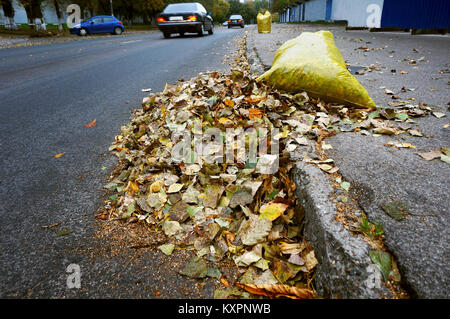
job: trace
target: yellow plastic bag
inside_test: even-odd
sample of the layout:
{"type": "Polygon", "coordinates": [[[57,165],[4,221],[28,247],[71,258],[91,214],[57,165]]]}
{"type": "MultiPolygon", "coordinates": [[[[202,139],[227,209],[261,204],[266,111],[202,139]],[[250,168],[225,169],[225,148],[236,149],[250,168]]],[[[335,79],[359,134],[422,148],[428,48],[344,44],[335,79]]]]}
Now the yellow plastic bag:
{"type": "Polygon", "coordinates": [[[271,31],[271,15],[269,11],[266,11],[264,14],[258,13],[257,17],[258,33],[270,33],[271,31]]]}
{"type": "Polygon", "coordinates": [[[304,32],[299,36],[284,43],[276,52],[271,69],[259,77],[258,81],[265,80],[276,88],[295,93],[305,91],[312,96],[320,98],[326,101],[364,108],[374,108],[376,106],[366,90],[358,81],[347,69],[341,53],[335,45],[332,33],[328,31],[319,31],[314,33],[308,32],[304,32]]]}

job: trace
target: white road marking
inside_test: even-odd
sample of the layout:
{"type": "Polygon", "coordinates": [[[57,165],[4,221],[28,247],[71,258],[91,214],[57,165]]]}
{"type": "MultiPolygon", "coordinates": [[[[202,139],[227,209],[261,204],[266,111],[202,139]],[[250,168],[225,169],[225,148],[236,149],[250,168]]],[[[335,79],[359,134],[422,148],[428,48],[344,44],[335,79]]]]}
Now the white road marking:
{"type": "Polygon", "coordinates": [[[142,40],[133,40],[131,41],[121,42],[121,44],[125,44],[137,42],[144,41],[142,40]]]}

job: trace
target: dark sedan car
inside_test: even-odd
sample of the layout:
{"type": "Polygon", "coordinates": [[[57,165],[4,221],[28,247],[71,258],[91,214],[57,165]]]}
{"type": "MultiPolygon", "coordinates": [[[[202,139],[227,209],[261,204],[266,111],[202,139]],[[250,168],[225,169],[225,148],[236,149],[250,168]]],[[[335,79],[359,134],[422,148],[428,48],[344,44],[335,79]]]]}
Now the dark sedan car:
{"type": "Polygon", "coordinates": [[[239,27],[244,28],[244,20],[242,16],[240,15],[232,15],[228,20],[228,28],[230,28],[234,26],[241,26],[239,27]]]}
{"type": "Polygon", "coordinates": [[[206,10],[200,3],[177,3],[175,4],[169,4],[157,18],[157,24],[159,29],[163,34],[165,38],[169,38],[172,34],[177,33],[182,36],[186,33],[196,33],[200,36],[203,36],[206,30],[209,34],[213,34],[213,21],[210,14],[206,10]]]}

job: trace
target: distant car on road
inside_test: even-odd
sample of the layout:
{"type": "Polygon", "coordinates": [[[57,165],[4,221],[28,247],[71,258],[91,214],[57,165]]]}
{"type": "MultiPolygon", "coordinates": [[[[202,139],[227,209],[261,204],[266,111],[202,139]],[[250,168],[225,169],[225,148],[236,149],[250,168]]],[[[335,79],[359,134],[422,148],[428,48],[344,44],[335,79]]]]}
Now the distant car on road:
{"type": "Polygon", "coordinates": [[[123,23],[113,16],[101,15],[103,16],[95,16],[85,21],[81,22],[81,23],[70,28],[70,33],[79,35],[84,36],[88,34],[107,33],[118,35],[122,34],[125,30],[123,23]]]}
{"type": "Polygon", "coordinates": [[[244,20],[242,16],[240,15],[232,15],[228,20],[228,28],[230,28],[234,26],[241,26],[239,27],[244,28],[244,20]]]}
{"type": "Polygon", "coordinates": [[[200,36],[203,36],[206,30],[211,36],[214,31],[213,20],[210,13],[199,3],[176,3],[174,4],[169,4],[157,18],[157,24],[159,29],[163,34],[165,38],[170,38],[171,34],[177,33],[182,36],[186,33],[196,33],[200,36]]]}

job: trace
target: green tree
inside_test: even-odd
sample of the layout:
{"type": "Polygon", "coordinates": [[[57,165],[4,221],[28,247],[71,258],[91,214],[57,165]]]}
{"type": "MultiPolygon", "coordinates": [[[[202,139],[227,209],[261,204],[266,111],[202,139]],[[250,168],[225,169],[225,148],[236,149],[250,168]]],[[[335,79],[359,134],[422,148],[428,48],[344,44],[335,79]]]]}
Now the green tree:
{"type": "Polygon", "coordinates": [[[283,9],[292,3],[296,2],[296,0],[273,0],[272,6],[272,10],[275,12],[281,12],[282,8],[283,9]]]}
{"type": "Polygon", "coordinates": [[[221,23],[223,23],[228,17],[228,13],[230,8],[230,4],[227,1],[223,0],[217,0],[214,2],[213,11],[212,9],[213,17],[214,21],[221,23]]]}
{"type": "Polygon", "coordinates": [[[41,6],[41,0],[19,0],[20,3],[25,9],[29,23],[30,26],[34,25],[34,28],[37,30],[45,29],[45,25],[42,24],[43,20],[42,21],[43,17],[41,6]]]}
{"type": "Polygon", "coordinates": [[[137,7],[143,19],[144,24],[146,24],[154,22],[157,14],[161,12],[165,7],[167,5],[165,1],[163,0],[138,0],[137,3],[137,7]]]}
{"type": "Polygon", "coordinates": [[[256,19],[257,12],[255,2],[253,1],[248,1],[244,4],[243,5],[241,10],[241,14],[246,22],[249,23],[255,23],[256,19]]]}
{"type": "Polygon", "coordinates": [[[63,28],[63,17],[62,13],[60,9],[62,5],[62,4],[61,0],[46,0],[46,2],[50,5],[54,7],[56,15],[58,19],[58,26],[59,30],[62,30],[63,28]]]}
{"type": "Polygon", "coordinates": [[[264,12],[269,9],[269,1],[267,0],[256,0],[255,3],[255,8],[257,12],[264,12]]]}
{"type": "Polygon", "coordinates": [[[239,14],[241,14],[242,9],[242,5],[239,0],[230,0],[229,2],[230,6],[229,10],[228,15],[239,14]]]}

